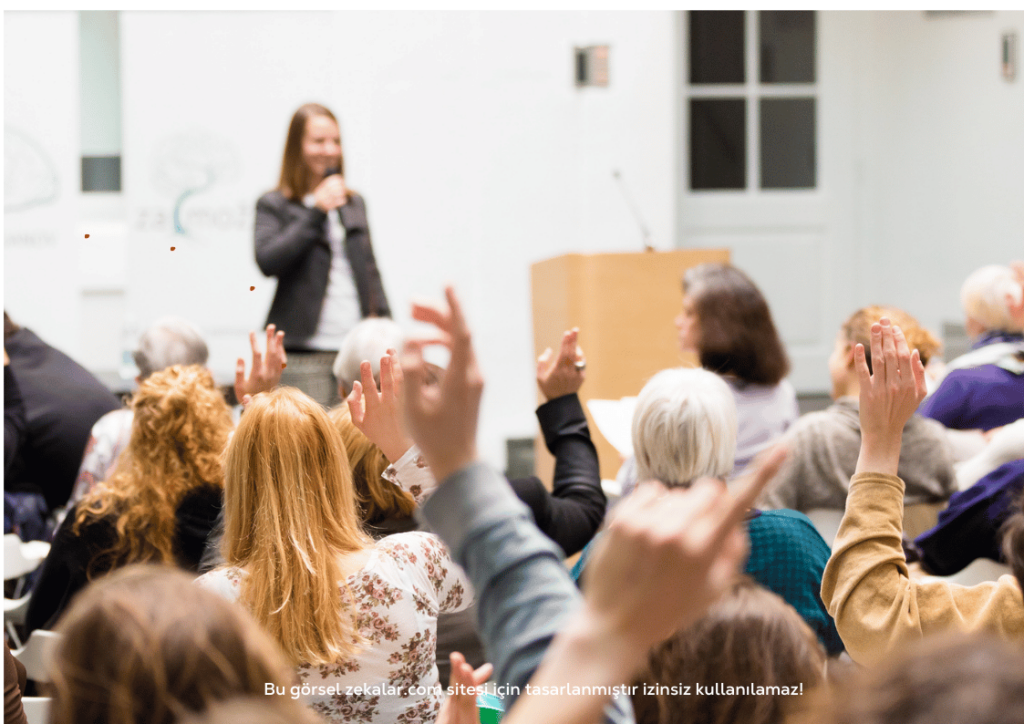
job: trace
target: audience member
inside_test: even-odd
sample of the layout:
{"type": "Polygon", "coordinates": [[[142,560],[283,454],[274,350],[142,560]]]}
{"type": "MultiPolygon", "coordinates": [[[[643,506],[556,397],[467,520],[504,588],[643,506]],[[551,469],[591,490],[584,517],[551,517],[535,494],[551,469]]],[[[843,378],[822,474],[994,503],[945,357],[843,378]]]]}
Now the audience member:
{"type": "MultiPolygon", "coordinates": [[[[140,337],[133,358],[139,371],[135,380],[137,385],[154,373],[175,365],[206,365],[208,358],[208,348],[199,331],[186,320],[176,317],[163,317],[146,329],[140,337]]],[[[118,456],[128,443],[131,433],[133,414],[130,406],[107,413],[93,425],[69,503],[74,504],[92,490],[96,483],[105,479],[112,470],[118,456]]],[[[235,394],[239,402],[246,396],[273,389],[279,381],[286,361],[283,343],[284,331],[277,332],[274,325],[267,325],[267,351],[265,360],[258,347],[255,331],[249,333],[252,350],[252,369],[247,377],[243,358],[238,358],[236,365],[235,394]]]]}
{"type": "Polygon", "coordinates": [[[803,696],[823,681],[826,657],[814,634],[793,608],[779,597],[746,577],[739,577],[727,593],[714,604],[702,618],[651,649],[644,673],[634,680],[633,702],[638,724],[658,724],[662,722],[734,722],[738,724],[782,724],[803,696]]]}
{"type": "Polygon", "coordinates": [[[57,629],[62,635],[52,664],[53,694],[51,721],[66,724],[175,724],[188,715],[202,713],[212,704],[242,696],[260,697],[263,709],[281,711],[286,721],[298,724],[315,724],[316,718],[289,695],[297,680],[281,651],[244,611],[191,584],[189,575],[162,566],[130,566],[90,585],[73,604],[57,629]]]}
{"type": "Polygon", "coordinates": [[[986,433],[988,440],[984,448],[975,455],[956,466],[957,483],[960,490],[965,490],[1000,466],[1024,458],[1024,418],[986,433]]]}
{"type": "Polygon", "coordinates": [[[817,705],[809,707],[793,724],[940,724],[1015,724],[1024,720],[1024,650],[994,637],[959,633],[935,636],[914,643],[876,667],[861,669],[837,687],[819,693],[817,705]]]}
{"type": "Polygon", "coordinates": [[[225,527],[223,550],[227,566],[202,575],[196,583],[244,606],[283,649],[306,682],[339,687],[339,694],[316,693],[302,698],[329,721],[385,722],[427,720],[435,718],[441,702],[435,658],[437,614],[466,607],[473,597],[462,570],[452,562],[438,537],[417,531],[389,536],[374,544],[361,527],[352,478],[341,437],[320,405],[293,387],[254,396],[228,446],[225,461],[225,527]],[[374,688],[391,692],[381,696],[374,688]]]}
{"type": "Polygon", "coordinates": [[[334,361],[332,370],[337,382],[339,399],[345,399],[350,393],[354,383],[361,380],[361,361],[368,360],[371,364],[374,379],[379,386],[379,359],[390,349],[400,350],[405,340],[405,335],[400,325],[387,317],[371,317],[362,320],[351,329],[342,340],[339,351],[334,361]]]}
{"type": "Polygon", "coordinates": [[[6,463],[5,492],[16,497],[17,523],[23,527],[22,536],[25,540],[44,537],[43,522],[47,515],[67,503],[91,427],[102,415],[121,406],[118,399],[95,377],[71,358],[46,343],[30,330],[14,323],[4,311],[4,346],[10,360],[10,371],[16,380],[23,400],[26,427],[9,468],[6,463]]]}
{"type": "MultiPolygon", "coordinates": [[[[583,355],[577,344],[578,330],[564,332],[558,356],[547,348],[538,361],[537,374],[538,385],[547,401],[536,410],[548,449],[555,457],[554,486],[550,493],[536,476],[509,480],[516,495],[528,505],[538,527],[568,553],[576,553],[593,537],[603,520],[606,499],[600,488],[599,463],[577,392],[584,380],[584,371],[575,364],[583,355]]],[[[361,367],[362,382],[354,381],[348,414],[332,413],[335,421],[350,420],[353,413],[361,426],[387,449],[387,456],[398,460],[384,472],[391,490],[380,491],[380,482],[360,482],[359,466],[353,456],[363,460],[363,445],[348,447],[357,489],[377,490],[372,496],[394,496],[404,484],[415,496],[415,502],[420,503],[436,489],[436,482],[402,427],[400,409],[401,365],[389,355],[381,359],[378,375],[382,389],[378,394],[367,361],[361,367]]],[[[448,676],[448,656],[458,650],[474,667],[484,663],[484,654],[473,623],[476,613],[471,605],[467,610],[442,615],[438,624],[438,667],[442,680],[448,676]]],[[[392,514],[369,531],[376,537],[377,532],[399,532],[417,525],[408,519],[400,508],[392,508],[392,514]]],[[[374,471],[386,453],[380,451],[380,457],[370,454],[374,471]]],[[[353,431],[342,429],[343,438],[353,439],[353,431]]],[[[430,379],[435,380],[435,372],[431,370],[430,379]]]]}
{"type": "Polygon", "coordinates": [[[223,468],[220,460],[232,426],[230,410],[206,368],[197,366],[174,366],[146,377],[132,399],[133,419],[132,435],[111,476],[69,510],[57,532],[30,601],[26,623],[28,629],[51,628],[75,595],[91,579],[130,563],[154,561],[195,571],[206,540],[222,504],[223,468]]]}
{"type": "MultiPolygon", "coordinates": [[[[769,485],[760,502],[766,508],[786,508],[805,512],[817,508],[844,509],[851,476],[855,471],[861,436],[858,412],[859,378],[854,362],[854,349],[857,344],[867,347],[870,343],[870,329],[873,322],[885,316],[901,327],[911,349],[917,350],[923,365],[939,350],[940,342],[911,316],[896,308],[869,306],[856,311],[840,328],[829,363],[834,404],[824,410],[804,415],[787,431],[783,439],[790,453],[778,477],[769,485]]],[[[957,488],[952,459],[944,426],[919,415],[912,415],[902,433],[902,448],[898,471],[906,486],[906,504],[946,501],[957,488]]],[[[870,370],[872,361],[869,354],[866,359],[870,370]]]]}
{"type": "MultiPolygon", "coordinates": [[[[451,364],[440,386],[427,385],[422,340],[409,341],[404,359],[408,385],[404,406],[411,433],[441,485],[421,509],[423,517],[448,542],[456,560],[469,572],[480,601],[480,627],[500,685],[510,686],[508,702],[517,702],[503,720],[508,724],[571,724],[596,721],[611,695],[609,691],[633,671],[651,645],[697,618],[728,587],[745,552],[739,521],[780,461],[776,453],[733,501],[720,483],[706,481],[687,491],[667,491],[655,485],[645,486],[619,506],[619,513],[594,558],[594,581],[580,610],[577,591],[567,576],[556,547],[531,524],[527,510],[500,477],[477,459],[475,435],[483,383],[457,297],[449,287],[447,309],[414,304],[413,317],[438,326],[451,350],[451,364]],[[517,699],[527,682],[538,688],[517,699]]],[[[632,722],[628,703],[618,696],[604,712],[605,722],[632,722]]]]}
{"type": "MultiPolygon", "coordinates": [[[[735,402],[728,386],[720,377],[704,369],[674,369],[660,372],[647,383],[639,395],[634,414],[632,434],[638,474],[641,480],[658,480],[670,487],[685,487],[700,476],[724,477],[729,475],[734,460],[736,440],[735,402]]],[[[819,595],[823,571],[830,554],[829,548],[810,520],[802,513],[789,510],[764,511],[753,510],[748,513],[747,528],[751,542],[751,553],[744,572],[789,602],[810,625],[830,655],[842,652],[842,643],[819,595]]],[[[589,545],[571,572],[575,578],[580,579],[589,563],[589,545]]]]}
{"type": "Polygon", "coordinates": [[[945,510],[940,512],[937,525],[919,536],[913,542],[913,549],[917,552],[921,566],[928,573],[945,576],[957,573],[979,557],[1003,563],[1001,528],[1019,506],[1014,504],[1017,497],[1024,493],[1024,458],[1005,464],[984,477],[968,489],[954,494],[945,510]]]}
{"type": "Polygon", "coordinates": [[[924,371],[918,351],[911,352],[902,331],[885,318],[871,327],[870,353],[873,365],[869,371],[864,345],[855,345],[855,362],[859,377],[862,444],[845,511],[824,576],[821,593],[852,659],[866,665],[883,659],[896,647],[941,630],[986,631],[1018,642],[1024,638],[1024,603],[1021,592],[1024,581],[1024,510],[1007,523],[1007,558],[1016,577],[1006,576],[968,588],[939,580],[919,581],[909,576],[901,543],[904,484],[897,476],[902,430],[925,395],[924,371]]]}
{"type": "MultiPolygon", "coordinates": [[[[512,489],[529,506],[539,528],[561,546],[567,556],[577,553],[591,540],[603,521],[607,500],[601,488],[599,463],[582,406],[577,393],[586,377],[584,368],[576,364],[584,358],[578,344],[578,329],[565,331],[557,357],[549,348],[538,360],[537,382],[546,402],[535,410],[545,442],[555,459],[553,487],[550,492],[536,476],[511,479],[512,489]]],[[[364,390],[376,390],[376,384],[370,376],[368,362],[362,365],[362,382],[355,381],[349,399],[353,422],[364,430],[394,463],[398,478],[412,479],[423,467],[416,464],[419,454],[402,427],[397,394],[362,395],[364,390]],[[367,415],[380,421],[364,420],[367,415]]],[[[397,387],[401,386],[401,366],[381,357],[381,368],[388,367],[389,374],[381,374],[382,385],[385,380],[397,387]],[[395,383],[390,381],[393,368],[395,383]]],[[[421,490],[416,497],[425,497],[437,483],[429,476],[419,481],[421,490]]],[[[431,384],[443,377],[436,368],[428,366],[431,384]]]]}
{"type": "Polygon", "coordinates": [[[991,265],[978,269],[968,276],[961,290],[961,302],[966,318],[966,331],[972,342],[972,350],[949,363],[946,374],[937,390],[925,400],[920,409],[921,415],[935,419],[950,428],[987,430],[1005,425],[1024,416],[1024,321],[1014,314],[1024,298],[1024,284],[1010,267],[991,265]]]}
{"type": "MultiPolygon", "coordinates": [[[[756,455],[777,440],[799,416],[795,390],[785,378],[791,368],[784,346],[779,336],[766,300],[752,280],[738,268],[725,264],[707,263],[688,269],[684,274],[682,311],[675,319],[681,351],[697,354],[701,367],[723,377],[734,396],[737,413],[737,442],[732,477],[739,476],[756,455]]],[[[623,465],[617,477],[626,495],[642,478],[637,477],[634,460],[630,457],[623,465]]]]}

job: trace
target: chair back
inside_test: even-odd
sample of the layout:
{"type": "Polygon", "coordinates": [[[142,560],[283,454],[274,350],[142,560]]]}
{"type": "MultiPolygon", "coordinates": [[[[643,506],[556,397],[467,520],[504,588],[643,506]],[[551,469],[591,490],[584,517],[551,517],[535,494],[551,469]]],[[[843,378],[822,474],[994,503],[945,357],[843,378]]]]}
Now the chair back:
{"type": "Polygon", "coordinates": [[[23,543],[16,533],[4,534],[4,581],[17,579],[36,570],[49,553],[50,544],[42,541],[32,541],[23,543]]]}
{"type": "Polygon", "coordinates": [[[48,697],[22,697],[21,701],[27,720],[27,724],[49,724],[52,699],[48,697]]]}
{"type": "Polygon", "coordinates": [[[26,667],[27,678],[38,683],[50,683],[49,665],[54,654],[55,647],[61,637],[59,633],[40,629],[35,629],[30,635],[25,645],[11,653],[26,667]]]}

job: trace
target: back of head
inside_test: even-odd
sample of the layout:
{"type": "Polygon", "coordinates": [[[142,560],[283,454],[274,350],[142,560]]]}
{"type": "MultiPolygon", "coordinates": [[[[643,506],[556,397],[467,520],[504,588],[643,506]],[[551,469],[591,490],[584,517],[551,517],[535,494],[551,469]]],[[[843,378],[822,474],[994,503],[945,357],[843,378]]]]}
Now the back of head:
{"type": "Polygon", "coordinates": [[[206,365],[208,360],[208,348],[199,331],[187,321],[178,317],[168,316],[156,321],[143,332],[133,353],[133,358],[138,369],[140,379],[144,379],[156,372],[175,365],[206,365]]]}
{"type": "Polygon", "coordinates": [[[1018,645],[981,634],[948,633],[932,635],[916,642],[878,667],[862,670],[838,687],[829,695],[822,693],[818,705],[807,712],[806,723],[826,721],[836,724],[1016,724],[1024,720],[1024,653],[1018,645]]]}
{"type": "MultiPolygon", "coordinates": [[[[198,365],[186,366],[176,365],[150,375],[133,395],[131,406],[134,413],[130,441],[119,457],[114,472],[105,483],[96,487],[79,504],[75,526],[112,514],[118,516],[117,525],[122,534],[114,548],[106,555],[113,565],[151,560],[173,563],[173,547],[177,506],[187,494],[201,486],[221,486],[223,482],[222,456],[232,427],[230,410],[207,368],[198,365]]],[[[109,568],[98,559],[94,562],[100,568],[109,568]]]]}
{"type": "Polygon", "coordinates": [[[361,321],[347,333],[343,340],[333,365],[333,373],[339,384],[343,384],[346,390],[351,390],[353,382],[361,379],[360,365],[363,360],[368,360],[371,364],[375,381],[379,384],[380,358],[385,355],[388,349],[401,350],[405,340],[405,335],[400,325],[388,318],[371,317],[361,321]]]}
{"type": "Polygon", "coordinates": [[[337,661],[354,652],[352,615],[344,612],[336,581],[342,580],[338,559],[341,554],[360,550],[370,544],[358,518],[350,468],[340,435],[320,405],[297,389],[286,387],[256,396],[246,409],[226,453],[224,554],[227,563],[245,569],[240,599],[296,663],[320,664],[337,661]]]}
{"type": "Polygon", "coordinates": [[[62,634],[53,663],[54,700],[51,721],[69,724],[170,724],[186,713],[202,711],[212,702],[243,695],[264,696],[266,683],[287,686],[295,675],[280,650],[242,609],[215,594],[192,584],[192,577],[182,572],[156,566],[131,566],[88,586],[73,602],[56,630],[62,634]]]}
{"type": "Polygon", "coordinates": [[[903,332],[910,350],[918,349],[922,364],[928,364],[929,360],[941,350],[941,342],[912,316],[899,308],[888,306],[871,305],[858,310],[843,323],[842,332],[851,345],[862,344],[865,350],[865,356],[870,371],[871,367],[870,340],[870,327],[882,317],[888,317],[894,326],[899,326],[903,332]]]}
{"type": "Polygon", "coordinates": [[[416,507],[415,500],[408,492],[386,481],[381,476],[390,464],[383,452],[353,424],[347,405],[340,405],[328,414],[339,431],[350,463],[356,497],[361,518],[366,524],[375,525],[390,518],[409,518],[416,507]]]}
{"type": "Polygon", "coordinates": [[[778,384],[789,373],[789,361],[763,294],[747,275],[732,265],[708,263],[687,269],[683,278],[684,293],[693,301],[700,327],[699,357],[702,367],[720,374],[732,375],[746,382],[770,385],[778,384]]]}
{"type": "Polygon", "coordinates": [[[1009,266],[989,265],[978,269],[968,276],[961,288],[961,305],[966,316],[985,331],[1024,332],[1019,321],[1014,320],[1008,298],[1019,304],[1024,294],[1024,289],[1009,266]]]}
{"type": "Polygon", "coordinates": [[[732,392],[720,377],[704,369],[675,368],[659,372],[645,385],[638,398],[632,422],[632,438],[639,480],[656,479],[669,486],[686,485],[702,475],[724,479],[732,469],[736,449],[737,425],[735,402],[732,392]]]}
{"type": "Polygon", "coordinates": [[[717,724],[771,724],[784,721],[791,704],[822,681],[826,657],[815,635],[795,610],[778,596],[745,577],[740,577],[733,586],[701,619],[651,650],[648,657],[649,681],[665,687],[690,685],[690,691],[664,689],[657,695],[662,722],[713,722],[717,724]],[[710,689],[716,685],[737,687],[733,693],[704,694],[694,688],[710,689]],[[750,686],[766,688],[759,694],[750,686]]]}

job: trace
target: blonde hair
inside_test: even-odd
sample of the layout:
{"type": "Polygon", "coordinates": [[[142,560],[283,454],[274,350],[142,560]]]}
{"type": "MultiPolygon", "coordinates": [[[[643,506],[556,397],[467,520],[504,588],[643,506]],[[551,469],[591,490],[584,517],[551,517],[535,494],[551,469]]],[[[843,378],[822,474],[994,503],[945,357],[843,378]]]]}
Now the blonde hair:
{"type": "Polygon", "coordinates": [[[675,368],[658,372],[643,388],[637,400],[632,423],[632,437],[639,480],[656,479],[669,486],[684,486],[701,476],[724,477],[732,470],[737,441],[737,419],[734,397],[727,384],[717,375],[704,369],[675,368]]]}
{"type": "Polygon", "coordinates": [[[187,713],[204,711],[210,703],[240,695],[264,696],[267,682],[282,687],[294,682],[295,672],[276,645],[243,610],[219,596],[193,584],[189,574],[161,566],[131,565],[88,586],[74,601],[56,629],[61,635],[52,664],[53,697],[51,721],[66,724],[171,724],[187,713]]]}
{"type": "Polygon", "coordinates": [[[79,503],[72,529],[77,535],[84,526],[108,516],[115,516],[116,541],[112,547],[95,557],[90,564],[90,572],[102,572],[128,563],[153,561],[168,564],[175,564],[174,545],[177,507],[189,492],[203,485],[221,487],[223,483],[222,455],[232,426],[230,410],[206,367],[176,365],[154,373],[145,379],[132,399],[133,421],[129,443],[119,456],[114,472],[108,480],[98,485],[79,503]]]}
{"type": "Polygon", "coordinates": [[[339,433],[320,406],[297,389],[285,387],[252,399],[228,447],[226,459],[224,556],[227,564],[244,569],[240,600],[294,662],[315,665],[336,662],[357,652],[361,643],[352,612],[347,606],[340,589],[344,578],[339,556],[364,549],[371,544],[358,519],[350,466],[339,433]]]}
{"type": "Polygon", "coordinates": [[[918,349],[922,364],[927,364],[930,359],[941,350],[941,342],[929,331],[921,325],[916,318],[898,308],[887,306],[872,305],[860,309],[848,318],[842,327],[842,333],[851,345],[862,344],[865,349],[865,356],[870,371],[871,369],[870,342],[870,327],[882,317],[888,317],[894,326],[900,326],[910,350],[918,349]]]}
{"type": "Polygon", "coordinates": [[[417,507],[414,498],[405,490],[384,480],[381,476],[388,466],[389,461],[381,450],[353,424],[348,406],[343,404],[329,412],[329,416],[340,433],[350,464],[361,519],[367,524],[376,525],[389,518],[409,518],[417,507]]]}
{"type": "Polygon", "coordinates": [[[961,304],[965,314],[976,321],[987,331],[1000,331],[1017,332],[1022,331],[1020,323],[1015,322],[1007,303],[1007,296],[1020,304],[1024,290],[1010,267],[999,265],[987,265],[976,270],[968,276],[961,288],[961,304]]]}

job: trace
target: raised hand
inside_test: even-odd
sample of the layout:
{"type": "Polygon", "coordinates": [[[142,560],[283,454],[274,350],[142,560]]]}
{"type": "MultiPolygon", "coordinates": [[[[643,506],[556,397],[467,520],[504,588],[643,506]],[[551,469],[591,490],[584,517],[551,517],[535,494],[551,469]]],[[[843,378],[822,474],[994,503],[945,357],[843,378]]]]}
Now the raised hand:
{"type": "Polygon", "coordinates": [[[438,329],[439,337],[431,339],[412,339],[407,342],[402,360],[405,382],[404,408],[406,427],[439,481],[477,460],[476,435],[480,401],[483,390],[483,379],[478,368],[467,324],[453,288],[446,288],[447,309],[439,305],[413,304],[412,315],[414,319],[432,324],[438,329]],[[423,356],[424,347],[431,344],[443,344],[450,349],[450,363],[440,385],[428,384],[429,372],[423,356]]]}
{"type": "Polygon", "coordinates": [[[892,326],[889,319],[883,318],[872,326],[870,340],[872,368],[869,372],[863,345],[857,344],[854,350],[854,361],[860,384],[860,419],[862,443],[856,471],[896,475],[904,426],[927,394],[924,369],[917,349],[911,352],[901,329],[892,326]]]}
{"type": "Polygon", "coordinates": [[[585,360],[582,350],[577,343],[579,328],[574,328],[564,333],[557,358],[553,358],[552,348],[547,348],[539,357],[537,363],[537,380],[539,388],[547,400],[578,392],[585,378],[585,360]]]}
{"type": "Polygon", "coordinates": [[[352,390],[346,399],[353,424],[382,451],[391,463],[397,462],[412,446],[412,442],[405,430],[401,405],[403,382],[403,373],[395,350],[389,349],[388,354],[380,359],[380,392],[374,381],[370,361],[363,361],[360,366],[361,381],[354,381],[352,390]]]}
{"type": "Polygon", "coordinates": [[[260,352],[255,331],[249,334],[252,351],[252,367],[250,375],[246,377],[245,361],[241,357],[237,359],[234,390],[237,400],[241,402],[246,395],[253,396],[261,392],[268,392],[274,389],[279,383],[286,364],[286,355],[283,343],[285,331],[276,331],[275,325],[269,324],[266,328],[267,339],[266,346],[266,359],[260,352]]]}
{"type": "Polygon", "coordinates": [[[477,724],[480,720],[476,699],[481,687],[493,673],[493,666],[487,663],[475,670],[466,662],[464,656],[459,652],[452,652],[450,656],[451,670],[448,695],[445,699],[436,720],[437,724],[477,724]]]}
{"type": "Polygon", "coordinates": [[[322,180],[313,192],[315,206],[325,212],[329,212],[348,203],[348,191],[343,178],[340,174],[332,174],[322,180]]]}

